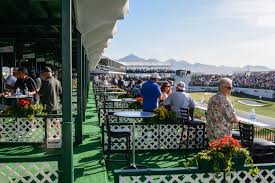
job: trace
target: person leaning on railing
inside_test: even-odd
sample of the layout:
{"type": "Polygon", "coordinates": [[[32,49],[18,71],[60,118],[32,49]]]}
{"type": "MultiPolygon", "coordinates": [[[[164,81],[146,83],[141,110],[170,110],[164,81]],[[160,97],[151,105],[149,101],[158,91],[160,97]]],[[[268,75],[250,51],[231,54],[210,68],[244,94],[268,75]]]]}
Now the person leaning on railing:
{"type": "Polygon", "coordinates": [[[233,124],[239,122],[235,113],[235,110],[229,97],[231,93],[232,87],[232,80],[228,78],[223,78],[219,80],[218,85],[218,93],[210,98],[208,103],[207,114],[207,121],[206,126],[207,136],[209,140],[217,139],[222,138],[226,135],[230,136],[233,134],[231,133],[233,124]]]}

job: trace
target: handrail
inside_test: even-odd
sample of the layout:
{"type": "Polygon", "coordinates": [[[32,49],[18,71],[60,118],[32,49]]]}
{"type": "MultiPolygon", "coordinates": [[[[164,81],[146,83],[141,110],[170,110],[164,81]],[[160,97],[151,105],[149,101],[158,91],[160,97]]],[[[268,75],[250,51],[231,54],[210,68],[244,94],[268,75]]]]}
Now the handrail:
{"type": "MultiPolygon", "coordinates": [[[[40,117],[51,118],[49,117],[56,118],[62,118],[63,115],[61,114],[46,114],[42,115],[36,115],[33,117],[40,117]]],[[[0,119],[1,117],[16,118],[24,118],[22,117],[13,116],[7,115],[0,115],[0,119]]],[[[73,117],[77,117],[77,115],[75,114],[73,114],[73,117]]]]}
{"type": "MultiPolygon", "coordinates": [[[[155,177],[156,176],[161,175],[159,176],[168,175],[166,176],[173,175],[178,175],[202,173],[211,173],[215,174],[213,172],[209,172],[203,171],[196,167],[192,167],[188,168],[156,168],[136,169],[124,169],[114,170],[115,183],[119,183],[120,181],[120,176],[124,177],[139,176],[143,176],[147,177],[150,176],[150,175],[155,177]]],[[[275,168],[275,163],[268,163],[266,164],[254,164],[254,166],[260,168],[258,169],[263,169],[274,170],[275,168]]],[[[241,171],[249,171],[250,166],[249,165],[245,165],[241,171]]],[[[224,174],[223,179],[227,179],[228,177],[225,176],[225,172],[221,171],[220,173],[224,174]]],[[[234,175],[234,171],[230,173],[234,175]]]]}

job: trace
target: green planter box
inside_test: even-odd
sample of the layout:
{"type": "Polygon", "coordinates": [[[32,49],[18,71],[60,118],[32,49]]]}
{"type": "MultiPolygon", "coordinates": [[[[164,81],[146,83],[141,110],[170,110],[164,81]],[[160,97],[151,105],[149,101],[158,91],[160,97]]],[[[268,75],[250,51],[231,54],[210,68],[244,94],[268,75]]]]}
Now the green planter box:
{"type": "Polygon", "coordinates": [[[198,168],[205,172],[213,172],[216,168],[217,170],[215,171],[220,170],[224,170],[225,168],[225,161],[224,163],[223,159],[212,160],[208,161],[209,160],[201,159],[203,160],[199,160],[198,163],[198,168]]]}
{"type": "Polygon", "coordinates": [[[233,170],[241,170],[244,166],[246,158],[242,156],[235,156],[237,157],[233,157],[232,160],[232,166],[233,170]]]}

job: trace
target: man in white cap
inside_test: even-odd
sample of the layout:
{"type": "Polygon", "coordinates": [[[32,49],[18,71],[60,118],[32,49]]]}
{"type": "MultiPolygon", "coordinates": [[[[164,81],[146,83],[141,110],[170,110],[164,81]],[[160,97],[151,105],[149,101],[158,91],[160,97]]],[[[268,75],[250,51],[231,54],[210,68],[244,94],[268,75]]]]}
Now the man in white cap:
{"type": "Polygon", "coordinates": [[[149,80],[142,85],[141,94],[143,98],[143,103],[142,107],[143,111],[153,112],[154,109],[158,107],[158,100],[161,95],[161,91],[159,86],[157,83],[157,82],[160,78],[159,74],[158,73],[154,73],[150,76],[150,80],[149,80]]]}
{"type": "Polygon", "coordinates": [[[180,109],[182,107],[191,109],[190,110],[191,114],[192,113],[191,111],[194,111],[195,103],[193,99],[190,95],[185,92],[185,83],[181,82],[178,82],[176,86],[176,92],[172,92],[172,93],[165,101],[164,99],[163,105],[165,106],[169,106],[171,110],[176,112],[177,118],[181,118],[181,114],[180,109]]]}

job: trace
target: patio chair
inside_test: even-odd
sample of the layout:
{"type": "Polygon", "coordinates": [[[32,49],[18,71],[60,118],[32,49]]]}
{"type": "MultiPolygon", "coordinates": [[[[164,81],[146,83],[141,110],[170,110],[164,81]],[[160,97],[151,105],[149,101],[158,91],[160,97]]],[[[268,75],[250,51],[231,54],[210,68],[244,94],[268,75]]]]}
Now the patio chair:
{"type": "Polygon", "coordinates": [[[197,119],[194,120],[193,118],[194,108],[187,108],[181,107],[181,118],[182,128],[182,132],[180,140],[180,144],[184,144],[188,150],[189,148],[194,149],[204,149],[206,144],[204,143],[206,142],[205,135],[205,122],[202,121],[197,119]],[[184,130],[186,130],[186,126],[187,127],[187,131],[184,130]],[[186,136],[185,133],[185,131],[186,132],[186,136]],[[194,132],[193,133],[193,134],[190,133],[194,132]]]}
{"type": "Polygon", "coordinates": [[[248,124],[240,122],[239,123],[239,128],[240,132],[241,144],[249,150],[253,159],[255,163],[269,163],[274,162],[275,148],[275,143],[268,141],[264,139],[256,138],[254,138],[254,125],[252,124],[248,124]]]}
{"type": "MultiPolygon", "coordinates": [[[[108,112],[106,116],[105,121],[107,136],[107,142],[106,159],[106,163],[107,167],[109,163],[111,161],[126,161],[128,166],[129,164],[130,166],[130,153],[131,155],[130,146],[130,139],[131,133],[129,129],[128,128],[118,129],[111,129],[109,120],[109,116],[113,115],[114,112],[108,112]],[[112,149],[112,145],[115,144],[121,144],[124,143],[126,148],[124,152],[123,150],[122,153],[125,153],[125,156],[126,160],[110,160],[110,155],[116,152],[113,150],[112,149]],[[115,142],[117,141],[112,141],[112,139],[115,139],[119,141],[115,142]],[[120,141],[121,139],[125,139],[125,141],[120,141]]],[[[104,140],[103,143],[104,144],[104,140]]],[[[104,149],[104,145],[103,146],[104,149]]]]}
{"type": "Polygon", "coordinates": [[[239,140],[241,140],[240,133],[240,131],[236,129],[233,129],[231,132],[233,138],[239,140]]]}

